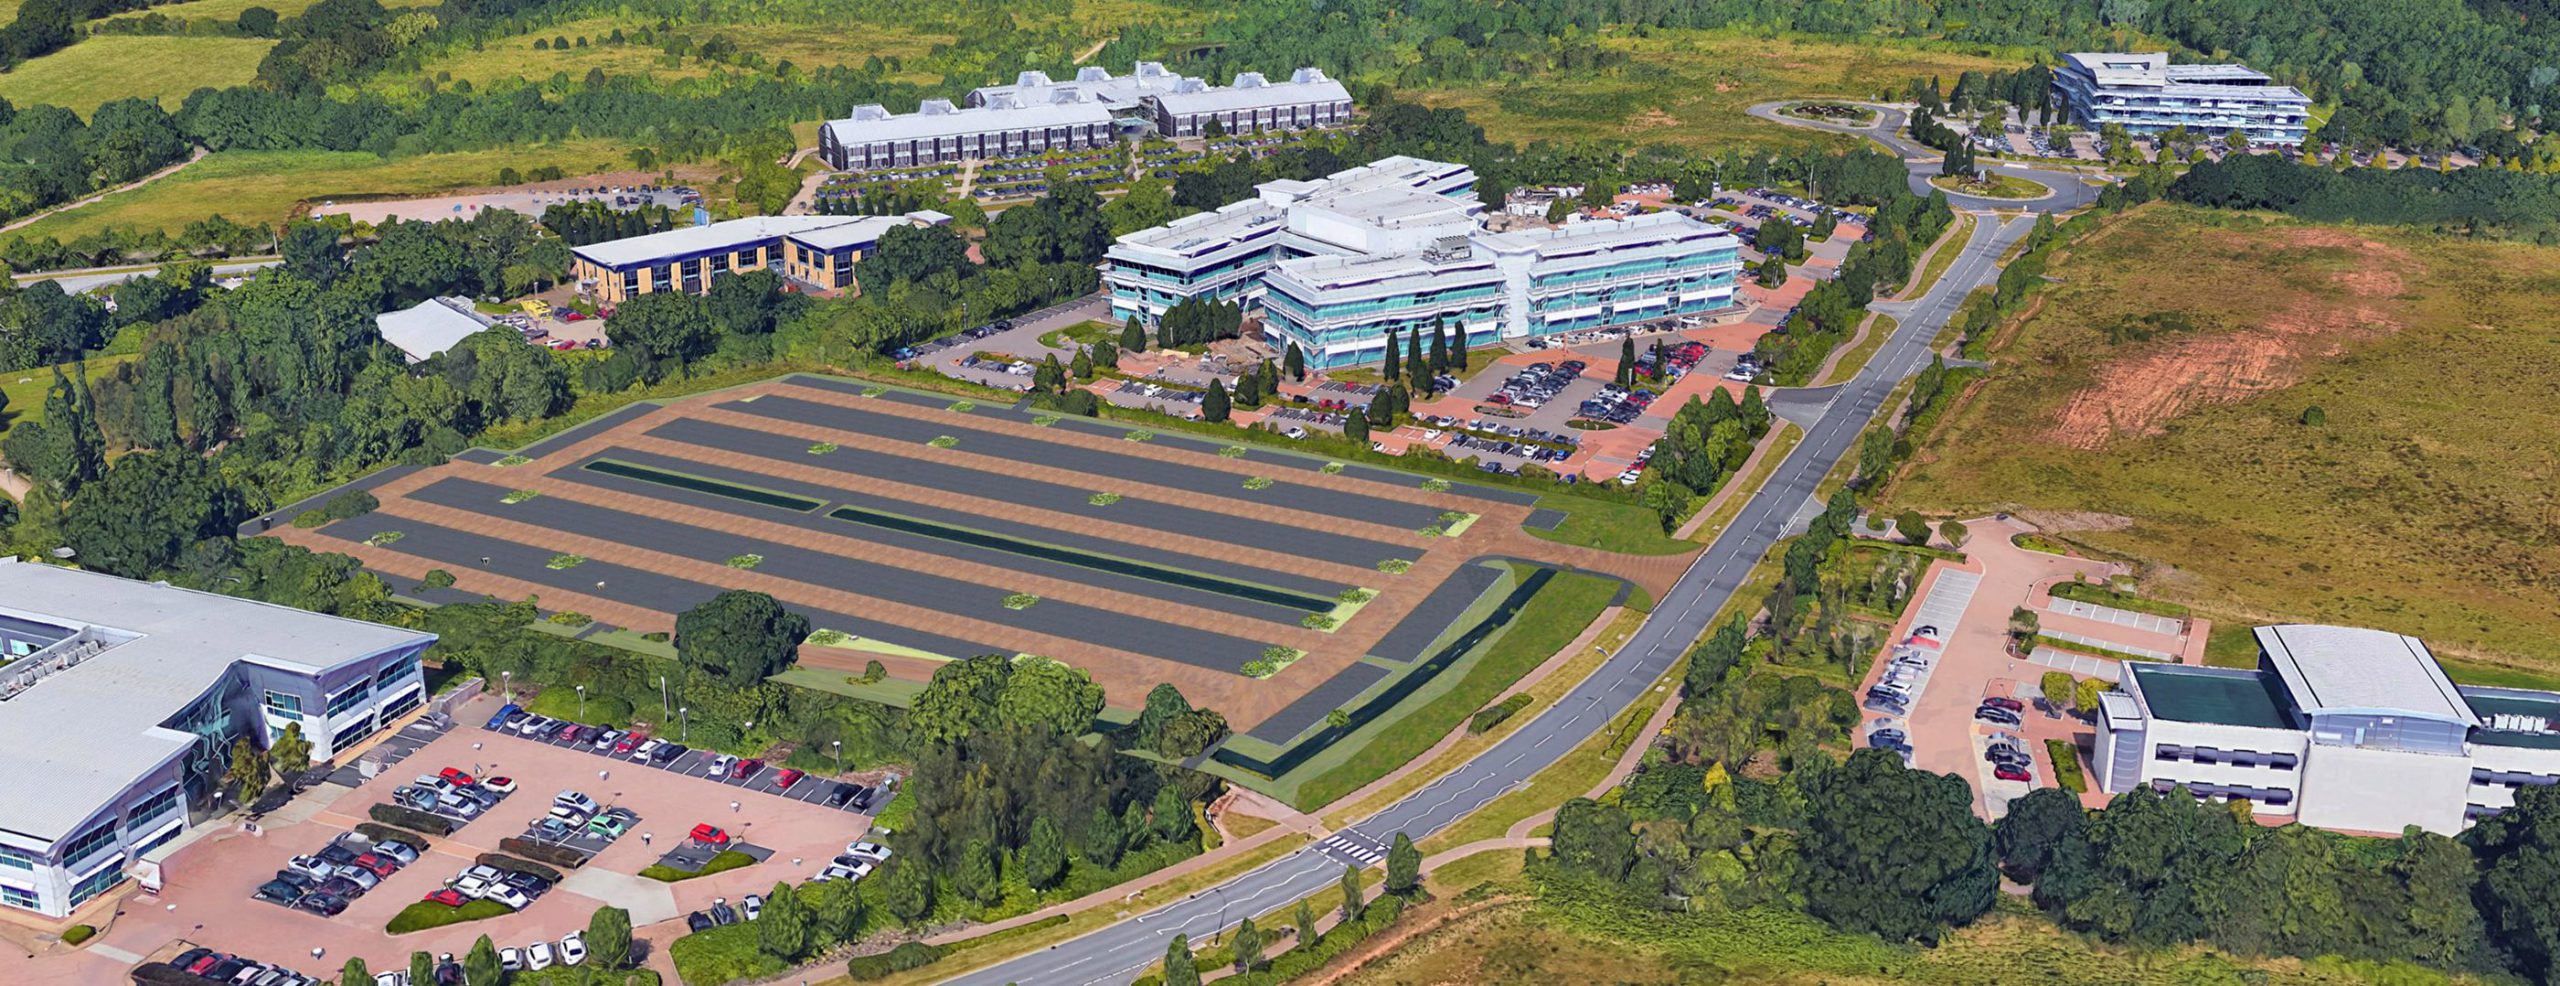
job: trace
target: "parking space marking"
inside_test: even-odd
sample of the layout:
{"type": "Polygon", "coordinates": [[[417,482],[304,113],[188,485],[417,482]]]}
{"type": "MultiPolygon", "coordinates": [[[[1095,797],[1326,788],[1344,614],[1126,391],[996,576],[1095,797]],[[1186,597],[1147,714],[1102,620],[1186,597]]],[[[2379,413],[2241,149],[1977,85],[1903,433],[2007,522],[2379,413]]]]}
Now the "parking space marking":
{"type": "Polygon", "coordinates": [[[787,789],[777,786],[781,768],[765,763],[747,777],[732,777],[728,771],[714,776],[703,772],[714,755],[694,748],[670,761],[643,760],[631,755],[637,751],[617,751],[609,744],[600,748],[591,742],[574,742],[555,735],[537,738],[527,737],[506,725],[484,726],[484,730],[521,740],[546,744],[559,748],[580,750],[612,761],[637,764],[678,774],[696,776],[724,786],[740,788],[804,803],[815,804],[852,814],[864,813],[857,805],[865,796],[850,797],[844,804],[831,806],[824,804],[835,784],[847,784],[859,788],[869,787],[848,781],[822,779],[807,775],[787,789]]]}
{"type": "Polygon", "coordinates": [[[2184,632],[2184,620],[2058,597],[2048,601],[2047,610],[2053,613],[2134,628],[2138,630],[2174,636],[2184,632]]]}

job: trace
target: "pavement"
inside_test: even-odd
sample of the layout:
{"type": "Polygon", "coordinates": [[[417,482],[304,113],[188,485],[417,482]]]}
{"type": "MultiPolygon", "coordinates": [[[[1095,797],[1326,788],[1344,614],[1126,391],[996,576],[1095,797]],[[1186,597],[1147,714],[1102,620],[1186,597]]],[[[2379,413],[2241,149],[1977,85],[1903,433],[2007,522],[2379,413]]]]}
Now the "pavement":
{"type": "Polygon", "coordinates": [[[1240,919],[1321,891],[1338,881],[1343,864],[1368,865],[1398,831],[1417,838],[1439,830],[1523,784],[1654,689],[1655,683],[1699,636],[1797,516],[1824,475],[1847,453],[1894,386],[1926,364],[1930,341],[1956,312],[1967,293],[1996,279],[2000,254],[2026,234],[2032,220],[1979,223],[1960,256],[1930,293],[1909,306],[1895,333],[1855,379],[1835,390],[1825,412],[1728,528],[1662,593],[1652,615],[1600,669],[1519,730],[1428,786],[1319,843],[1180,901],[1172,902],[1046,950],[1012,959],[948,980],[963,985],[1124,983],[1161,956],[1171,935],[1207,936],[1240,919]]]}
{"type": "MultiPolygon", "coordinates": [[[[40,281],[54,281],[67,293],[76,294],[117,285],[137,277],[157,274],[162,265],[140,265],[109,268],[78,269],[13,275],[17,284],[23,286],[40,281]]],[[[264,258],[222,262],[211,265],[210,276],[216,280],[246,275],[281,263],[280,259],[264,258]]]]}
{"type": "MultiPolygon", "coordinates": [[[[1746,111],[1752,116],[1780,124],[1867,137],[1904,159],[1910,172],[1909,187],[1915,194],[1926,195],[1939,190],[1927,180],[1937,175],[1941,152],[1900,135],[1909,113],[1901,107],[1870,103],[1856,104],[1877,111],[1877,119],[1867,127],[1792,117],[1776,111],[1789,101],[1777,101],[1750,106],[1746,111]]],[[[2084,183],[2084,173],[2041,167],[1986,161],[1984,171],[2030,180],[2054,189],[2054,194],[2035,200],[1992,199],[1946,192],[1951,205],[1958,209],[2061,212],[2095,203],[2099,189],[2084,183]]]]}

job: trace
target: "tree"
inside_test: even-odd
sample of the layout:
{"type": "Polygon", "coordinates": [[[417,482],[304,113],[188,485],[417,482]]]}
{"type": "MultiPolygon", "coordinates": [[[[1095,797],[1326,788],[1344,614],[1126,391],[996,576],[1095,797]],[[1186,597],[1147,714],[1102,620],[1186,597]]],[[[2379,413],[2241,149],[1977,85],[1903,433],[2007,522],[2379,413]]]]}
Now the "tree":
{"type": "Polygon", "coordinates": [[[629,913],[621,908],[609,905],[599,907],[592,915],[584,936],[586,945],[601,967],[608,970],[627,968],[631,960],[632,930],[629,913]]]}
{"type": "Polygon", "coordinates": [[[1343,433],[1346,439],[1356,443],[1367,444],[1370,440],[1370,425],[1366,412],[1344,414],[1343,433]]]}
{"type": "MultiPolygon", "coordinates": [[[[1284,372],[1288,373],[1293,381],[1304,382],[1306,375],[1306,371],[1303,352],[1295,340],[1290,340],[1284,353],[1283,364],[1284,372]]],[[[5,404],[0,404],[0,408],[4,408],[5,404]]]]}
{"type": "Polygon", "coordinates": [[[1389,328],[1385,336],[1383,361],[1381,376],[1390,383],[1402,376],[1402,352],[1395,329],[1389,328]]]}
{"type": "Polygon", "coordinates": [[[1597,802],[1587,798],[1574,798],[1560,807],[1553,822],[1549,858],[1566,869],[1607,882],[1622,880],[1636,859],[1636,848],[1628,813],[1622,808],[1597,802]]]}
{"type": "Polygon", "coordinates": [[[2039,678],[2039,691],[2049,703],[2059,706],[2068,701],[2074,693],[2074,679],[2069,673],[2058,671],[2044,671],[2039,678]]]}
{"type": "Polygon", "coordinates": [[[339,983],[343,986],[366,986],[374,982],[370,969],[361,957],[350,957],[342,967],[339,983]]]}
{"type": "Polygon", "coordinates": [[[1068,860],[1064,838],[1055,824],[1046,815],[1033,819],[1028,837],[1018,857],[1018,870],[1025,883],[1036,891],[1047,889],[1064,875],[1068,860]]]}
{"type": "Polygon", "coordinates": [[[1951,547],[1962,548],[1969,533],[1968,528],[1960,521],[1951,519],[1940,523],[1938,527],[1938,536],[1949,543],[1951,547]]]}
{"type": "Polygon", "coordinates": [[[232,792],[236,801],[243,805],[252,804],[265,789],[270,772],[264,751],[260,750],[248,736],[240,736],[232,745],[229,769],[225,773],[226,790],[232,792]]]}
{"type": "Polygon", "coordinates": [[[1449,367],[1449,350],[1445,324],[1435,321],[1431,333],[1431,339],[1429,347],[1429,366],[1434,372],[1449,367]]]}
{"type": "Polygon", "coordinates": [[[2074,699],[2074,709],[2084,715],[2094,716],[2098,712],[2099,698],[2103,690],[2101,682],[2095,678],[2081,679],[2076,685],[2073,693],[2074,699]]]}
{"type": "Polygon", "coordinates": [[[1176,934],[1169,943],[1160,980],[1163,986],[1201,986],[1202,981],[1191,952],[1188,935],[1176,934]]]}
{"type": "Polygon", "coordinates": [[[934,881],[929,863],[920,862],[912,855],[905,855],[882,875],[882,902],[894,916],[911,925],[923,920],[933,911],[935,892],[934,881]]]}
{"type": "Polygon", "coordinates": [[[1390,893],[1410,894],[1419,888],[1421,854],[1407,835],[1400,830],[1395,836],[1386,859],[1385,890],[1390,893]]]}
{"type": "Polygon", "coordinates": [[[332,284],[345,269],[346,254],[340,243],[340,232],[333,227],[319,222],[303,221],[290,224],[279,243],[284,271],[325,288],[332,284]]]}
{"type": "Polygon", "coordinates": [[[1159,786],[1151,807],[1151,816],[1157,837],[1168,843],[1182,843],[1196,838],[1198,831],[1193,815],[1191,803],[1176,785],[1159,786]]]}
{"type": "Polygon", "coordinates": [[[789,668],[795,662],[798,648],[812,630],[808,617],[784,609],[778,601],[763,592],[730,589],[678,615],[674,644],[681,664],[691,671],[705,673],[734,688],[748,688],[789,668]]]}
{"type": "Polygon", "coordinates": [[[278,15],[276,11],[265,7],[250,7],[243,10],[236,20],[236,25],[242,33],[254,37],[273,37],[278,23],[278,15]]]}
{"type": "Polygon", "coordinates": [[[1212,379],[1202,403],[1202,419],[1211,422],[1227,422],[1231,417],[1231,403],[1228,391],[1221,380],[1212,379]]]}
{"type": "Polygon", "coordinates": [[[1930,537],[1930,525],[1920,514],[1912,510],[1904,510],[1895,520],[1895,526],[1901,538],[1912,545],[1925,545],[1930,537]]]}
{"type": "Polygon", "coordinates": [[[288,782],[311,766],[312,743],[302,735],[300,723],[290,723],[271,745],[269,757],[273,770],[288,782]]]}
{"type": "MultiPolygon", "coordinates": [[[[2016,641],[2023,642],[2037,635],[2040,631],[2040,620],[2036,611],[2023,607],[2015,607],[2010,617],[2007,628],[2009,633],[2016,641]]],[[[2053,696],[2058,702],[2060,696],[2053,696]]]]}
{"type": "Polygon", "coordinates": [[[2008,813],[1993,825],[1993,843],[2003,870],[2017,882],[2033,884],[2059,851],[2076,845],[2084,838],[2089,820],[2076,795],[2057,788],[2039,788],[2011,802],[2008,813]]]}
{"type": "Polygon", "coordinates": [[[1311,898],[1301,898],[1298,902],[1293,922],[1298,935],[1298,948],[1311,948],[1321,941],[1321,933],[1317,926],[1316,915],[1311,904],[1311,898]]]}
{"type": "Polygon", "coordinates": [[[413,951],[409,964],[410,983],[415,984],[430,984],[434,983],[435,958],[431,953],[424,951],[413,951]]]}
{"type": "Polygon", "coordinates": [[[1128,316],[1122,328],[1119,340],[1119,349],[1126,353],[1143,353],[1147,345],[1146,335],[1136,315],[1128,316]]]}
{"type": "Polygon", "coordinates": [[[1621,350],[1615,371],[1614,382],[1620,387],[1629,387],[1633,385],[1637,359],[1636,351],[1632,336],[1622,338],[1621,350]]]}
{"type": "Polygon", "coordinates": [[[784,963],[796,961],[809,951],[811,943],[809,915],[793,884],[783,881],[776,884],[768,894],[761,913],[755,922],[760,950],[765,954],[784,963]]]}
{"type": "Polygon", "coordinates": [[[485,934],[477,938],[462,962],[466,986],[500,986],[505,974],[500,962],[496,947],[489,936],[485,934]]]}
{"type": "MultiPolygon", "coordinates": [[[[1991,908],[1998,892],[1989,828],[1972,814],[1972,790],[1962,778],[1910,770],[1888,750],[1860,749],[1838,768],[1817,771],[1799,785],[1807,802],[1801,847],[1805,901],[1809,912],[1845,929],[1877,934],[1890,940],[1934,940],[1947,926],[1967,924],[1991,908]]],[[[1557,836],[1563,836],[1560,814],[1557,836]]]]}
{"type": "Polygon", "coordinates": [[[1755,274],[1755,282],[1765,288],[1775,289],[1783,286],[1789,278],[1783,259],[1775,257],[1766,257],[1757,268],[1755,274]]]}
{"type": "Polygon", "coordinates": [[[1001,898],[1002,892],[998,858],[994,847],[983,841],[974,840],[962,846],[950,875],[951,886],[964,897],[981,905],[993,903],[1001,898]]]}
{"type": "Polygon", "coordinates": [[[1166,725],[1193,708],[1177,687],[1169,683],[1161,683],[1150,690],[1138,718],[1132,725],[1134,744],[1145,748],[1155,748],[1166,725]]]}
{"type": "Polygon", "coordinates": [[[1341,923],[1348,924],[1359,920],[1365,909],[1365,901],[1358,867],[1346,862],[1339,886],[1343,897],[1341,904],[1341,923]]]}
{"type": "Polygon", "coordinates": [[[1573,200],[1562,197],[1551,199],[1544,216],[1545,221],[1552,225],[1562,225],[1574,214],[1575,206],[1573,200]]]}
{"type": "Polygon", "coordinates": [[[69,503],[61,532],[86,565],[130,578],[143,578],[161,571],[190,544],[229,533],[248,513],[243,496],[205,457],[183,449],[130,453],[69,503]]]}
{"type": "Polygon", "coordinates": [[[1234,959],[1234,968],[1237,974],[1247,973],[1260,963],[1264,947],[1263,936],[1252,918],[1248,916],[1243,919],[1230,940],[1231,949],[1234,959]]]}
{"type": "Polygon", "coordinates": [[[1084,835],[1084,852],[1087,858],[1098,865],[1106,868],[1115,867],[1126,847],[1127,833],[1118,817],[1106,802],[1096,806],[1084,835]]]}

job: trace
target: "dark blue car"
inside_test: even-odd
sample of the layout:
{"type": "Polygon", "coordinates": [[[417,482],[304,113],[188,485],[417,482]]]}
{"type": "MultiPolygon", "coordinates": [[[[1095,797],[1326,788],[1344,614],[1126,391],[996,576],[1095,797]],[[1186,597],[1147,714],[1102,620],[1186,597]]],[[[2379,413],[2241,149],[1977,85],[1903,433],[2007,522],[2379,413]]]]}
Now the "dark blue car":
{"type": "Polygon", "coordinates": [[[492,730],[498,729],[505,725],[511,717],[519,716],[523,711],[520,706],[514,703],[508,703],[496,712],[485,724],[485,728],[492,730]]]}

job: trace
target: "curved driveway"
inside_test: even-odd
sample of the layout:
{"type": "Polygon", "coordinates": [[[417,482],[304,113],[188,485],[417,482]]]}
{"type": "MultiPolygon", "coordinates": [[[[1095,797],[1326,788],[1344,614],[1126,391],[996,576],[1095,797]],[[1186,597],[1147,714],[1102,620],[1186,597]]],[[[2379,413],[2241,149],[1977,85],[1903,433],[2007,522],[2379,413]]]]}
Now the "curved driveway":
{"type": "Polygon", "coordinates": [[[1835,389],[1822,415],[1725,532],[1694,560],[1628,642],[1575,689],[1503,741],[1407,798],[1313,845],[1212,888],[1050,948],[947,980],[963,986],[1124,984],[1163,955],[1173,934],[1202,938],[1248,917],[1336,885],[1345,862],[1365,867],[1382,859],[1386,846],[1399,831],[1419,840],[1524,783],[1639,700],[1699,636],[1777,539],[1811,513],[1813,488],[1847,453],[1894,386],[1927,362],[1930,343],[1971,291],[1997,279],[2000,255],[2028,232],[2031,219],[1978,223],[1955,263],[1926,296],[1904,304],[1896,332],[1854,380],[1835,389]]]}
{"type": "MultiPolygon", "coordinates": [[[[1901,135],[1907,116],[1906,110],[1872,103],[1854,103],[1877,113],[1876,123],[1867,127],[1789,117],[1776,111],[1791,100],[1753,105],[1745,111],[1753,117],[1785,125],[1865,137],[1903,159],[1910,173],[1909,189],[1922,196],[1941,190],[1928,182],[1936,175],[1941,152],[1901,135]]],[[[2099,189],[2084,183],[2082,173],[2020,164],[1985,163],[1984,170],[2036,182],[2054,190],[2054,194],[2031,200],[1989,198],[1946,192],[1953,208],[1983,210],[2024,209],[2034,212],[2062,212],[2094,204],[2099,189]]]]}

